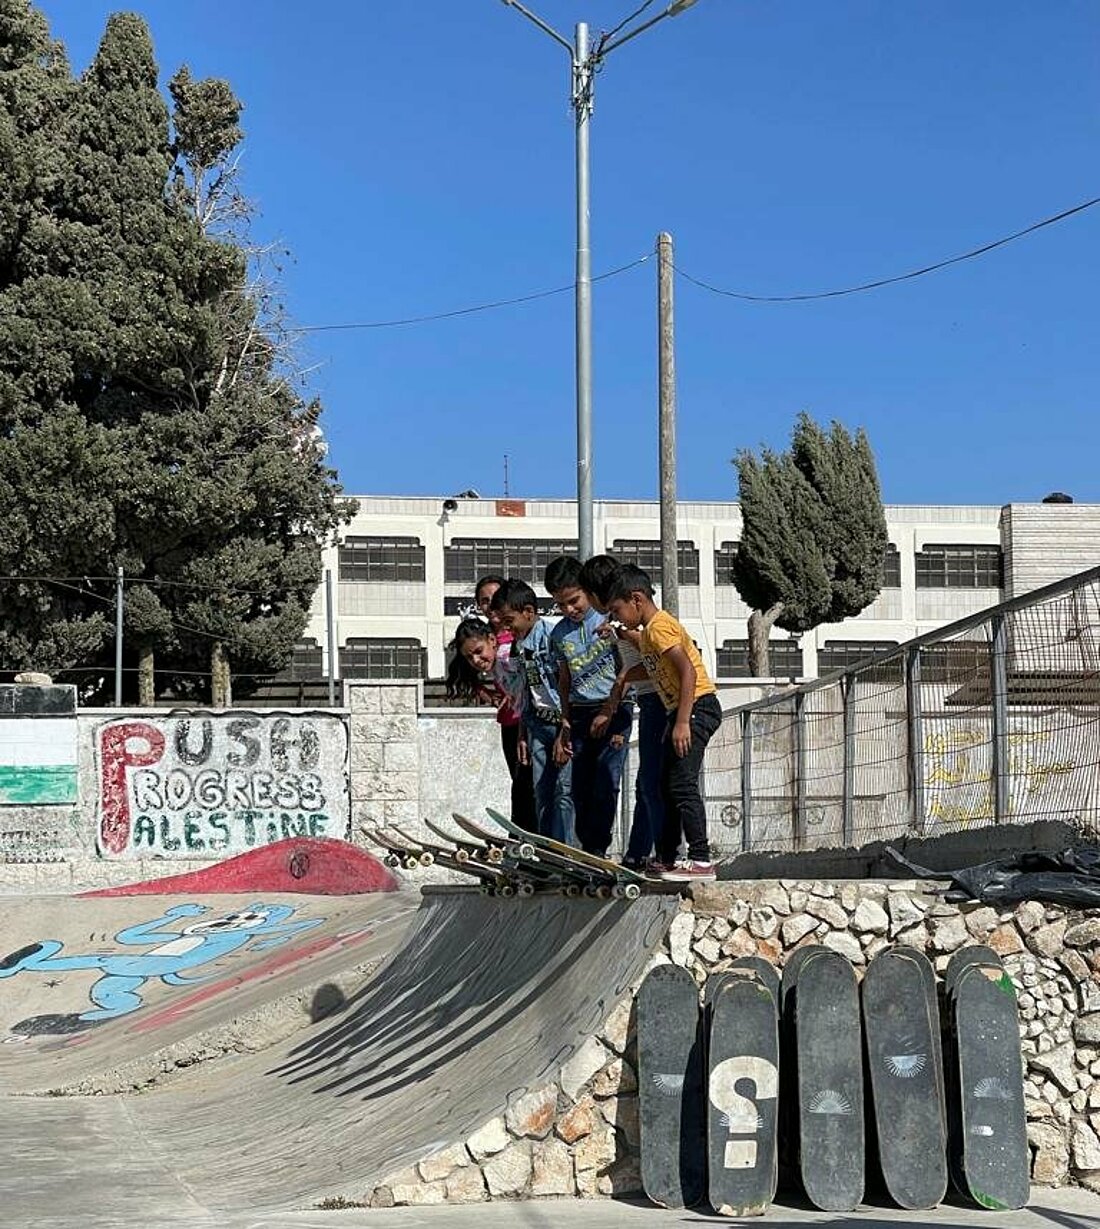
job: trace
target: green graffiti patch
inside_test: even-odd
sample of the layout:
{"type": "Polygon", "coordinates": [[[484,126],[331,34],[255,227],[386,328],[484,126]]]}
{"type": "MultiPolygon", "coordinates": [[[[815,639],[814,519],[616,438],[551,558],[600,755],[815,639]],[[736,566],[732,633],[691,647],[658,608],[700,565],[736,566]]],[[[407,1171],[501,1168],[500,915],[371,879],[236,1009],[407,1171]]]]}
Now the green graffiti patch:
{"type": "Polygon", "coordinates": [[[77,765],[11,766],[0,765],[0,805],[37,805],[68,804],[77,802],[77,765]]]}

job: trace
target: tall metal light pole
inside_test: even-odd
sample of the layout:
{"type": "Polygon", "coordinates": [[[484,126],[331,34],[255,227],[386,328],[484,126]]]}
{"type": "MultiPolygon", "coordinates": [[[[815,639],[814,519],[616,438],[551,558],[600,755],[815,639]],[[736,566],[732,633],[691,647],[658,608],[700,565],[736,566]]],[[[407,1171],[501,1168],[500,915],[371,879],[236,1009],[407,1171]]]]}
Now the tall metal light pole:
{"type": "Polygon", "coordinates": [[[666,18],[675,16],[692,6],[697,0],[674,0],[655,16],[629,29],[620,29],[598,39],[590,48],[588,24],[577,23],[572,43],[518,0],[503,0],[564,48],[571,60],[571,102],[575,117],[576,145],[576,244],[575,309],[578,547],[582,561],[594,554],[592,476],[592,352],[590,219],[589,196],[589,123],[593,109],[594,81],[596,72],[608,54],[666,18]]]}

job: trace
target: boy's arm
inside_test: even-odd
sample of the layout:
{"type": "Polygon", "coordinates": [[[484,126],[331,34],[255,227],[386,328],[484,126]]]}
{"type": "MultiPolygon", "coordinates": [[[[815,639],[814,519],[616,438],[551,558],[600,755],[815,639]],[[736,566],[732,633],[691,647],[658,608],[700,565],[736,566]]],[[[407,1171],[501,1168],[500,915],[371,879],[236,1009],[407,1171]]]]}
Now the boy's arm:
{"type": "Polygon", "coordinates": [[[569,699],[571,680],[569,668],[564,659],[559,659],[557,677],[561,716],[561,724],[554,743],[553,756],[555,763],[561,766],[568,761],[572,750],[569,699]]]}
{"type": "Polygon", "coordinates": [[[591,729],[593,737],[599,737],[609,722],[621,703],[626,689],[631,683],[645,681],[648,677],[648,673],[643,663],[639,663],[635,666],[622,668],[618,674],[609,696],[592,722],[591,729]]]}
{"type": "Polygon", "coordinates": [[[690,717],[695,698],[696,670],[686,652],[677,644],[666,650],[667,657],[677,671],[679,682],[679,697],[672,734],[672,742],[676,754],[681,757],[686,755],[691,745],[690,717]]]}

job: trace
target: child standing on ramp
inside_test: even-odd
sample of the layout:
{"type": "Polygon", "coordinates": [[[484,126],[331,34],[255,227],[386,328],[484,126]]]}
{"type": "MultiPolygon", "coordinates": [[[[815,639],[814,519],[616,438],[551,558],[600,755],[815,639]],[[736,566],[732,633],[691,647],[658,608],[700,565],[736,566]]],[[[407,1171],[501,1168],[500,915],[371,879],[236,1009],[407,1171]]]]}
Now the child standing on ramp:
{"type": "Polygon", "coordinates": [[[717,875],[710,854],[705,806],[698,786],[705,748],[723,720],[715,685],[706,670],[694,641],[675,617],[655,605],[650,577],[639,568],[624,564],[620,580],[611,590],[607,604],[610,614],[629,628],[641,627],[640,651],[645,665],[629,672],[638,678],[646,671],[657,685],[668,716],[662,763],[662,785],[665,803],[665,820],[657,842],[658,863],[652,869],[668,881],[713,881],[717,875]],[[682,838],[687,840],[687,859],[676,860],[682,838]]]}

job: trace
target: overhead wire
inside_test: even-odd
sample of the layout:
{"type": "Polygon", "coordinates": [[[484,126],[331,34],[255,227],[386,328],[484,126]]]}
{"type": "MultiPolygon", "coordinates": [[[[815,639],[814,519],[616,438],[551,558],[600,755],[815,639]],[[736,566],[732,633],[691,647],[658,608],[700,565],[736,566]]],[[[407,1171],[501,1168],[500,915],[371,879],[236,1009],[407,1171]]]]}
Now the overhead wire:
{"type": "MultiPolygon", "coordinates": [[[[402,327],[461,317],[527,303],[574,291],[576,282],[550,289],[447,311],[402,318],[362,322],[304,326],[288,330],[297,333],[310,333],[352,330],[370,330],[402,327]]],[[[591,278],[592,283],[600,282],[616,277],[641,265],[653,258],[654,252],[648,252],[634,260],[591,278]]]]}
{"type": "Polygon", "coordinates": [[[969,251],[904,273],[860,284],[832,290],[781,295],[761,295],[722,288],[694,276],[679,266],[674,266],[676,273],[686,281],[714,294],[743,301],[761,303],[778,303],[803,302],[848,296],[914,279],[959,263],[978,257],[1042,229],[1053,225],[1100,204],[1100,197],[1096,197],[1030,225],[1025,228],[969,251]]]}

